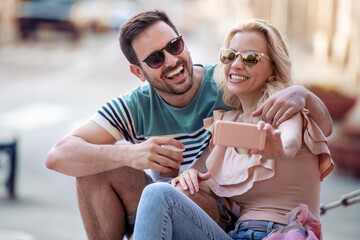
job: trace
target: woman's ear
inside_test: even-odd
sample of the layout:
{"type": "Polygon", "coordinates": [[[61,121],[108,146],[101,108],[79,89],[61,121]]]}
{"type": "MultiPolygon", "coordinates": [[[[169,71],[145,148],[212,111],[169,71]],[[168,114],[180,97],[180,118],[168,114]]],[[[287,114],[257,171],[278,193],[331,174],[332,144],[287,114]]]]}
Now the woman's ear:
{"type": "Polygon", "coordinates": [[[134,64],[130,64],[130,71],[137,77],[142,81],[144,82],[146,81],[145,74],[144,76],[143,71],[138,65],[134,64]]]}

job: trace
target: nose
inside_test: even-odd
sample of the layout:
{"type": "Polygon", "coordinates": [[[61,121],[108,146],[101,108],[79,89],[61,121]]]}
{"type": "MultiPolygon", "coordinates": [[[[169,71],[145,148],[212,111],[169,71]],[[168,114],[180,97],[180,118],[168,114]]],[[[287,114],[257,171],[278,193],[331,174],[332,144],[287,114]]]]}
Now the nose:
{"type": "Polygon", "coordinates": [[[165,56],[165,60],[164,65],[167,66],[174,66],[176,65],[178,60],[177,57],[169,53],[165,50],[163,50],[163,52],[165,56]]]}
{"type": "Polygon", "coordinates": [[[242,56],[240,55],[238,55],[232,64],[232,67],[237,68],[243,69],[245,67],[242,61],[242,56]]]}

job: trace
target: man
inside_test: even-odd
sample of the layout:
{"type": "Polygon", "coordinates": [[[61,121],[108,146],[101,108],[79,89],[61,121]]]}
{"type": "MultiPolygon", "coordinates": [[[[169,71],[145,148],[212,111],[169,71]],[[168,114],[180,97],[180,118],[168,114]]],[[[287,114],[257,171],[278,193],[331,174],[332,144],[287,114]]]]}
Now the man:
{"type": "MultiPolygon", "coordinates": [[[[139,87],[129,94],[114,99],[106,103],[88,122],[60,140],[49,152],[46,163],[48,168],[77,178],[77,187],[80,210],[86,231],[89,239],[121,239],[127,229],[127,237],[131,235],[139,199],[144,187],[153,181],[168,181],[172,179],[160,177],[159,172],[168,173],[172,167],[184,170],[190,167],[200,168],[206,157],[210,134],[204,130],[202,120],[210,116],[215,109],[228,109],[222,101],[222,96],[212,79],[214,66],[194,66],[189,52],[183,39],[165,13],[158,11],[148,11],[136,15],[123,25],[120,30],[120,47],[130,63],[130,71],[142,81],[148,81],[149,84],[139,87]],[[171,145],[185,150],[182,154],[167,148],[163,145],[171,145]],[[125,140],[135,144],[114,144],[120,140],[125,140]],[[151,177],[144,173],[144,169],[151,169],[151,177]]],[[[258,115],[262,114],[267,120],[277,125],[304,107],[308,108],[326,135],[330,134],[332,130],[331,119],[324,105],[312,94],[300,86],[296,86],[287,89],[273,96],[253,114],[258,115]]],[[[192,199],[216,221],[220,222],[220,213],[217,202],[207,194],[200,192],[192,195],[192,199]]]]}

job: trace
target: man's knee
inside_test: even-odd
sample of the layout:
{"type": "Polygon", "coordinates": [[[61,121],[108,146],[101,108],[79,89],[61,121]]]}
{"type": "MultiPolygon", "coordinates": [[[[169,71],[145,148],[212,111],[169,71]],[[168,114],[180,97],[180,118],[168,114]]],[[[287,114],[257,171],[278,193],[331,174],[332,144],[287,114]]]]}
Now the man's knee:
{"type": "Polygon", "coordinates": [[[76,177],[76,181],[77,189],[80,190],[84,190],[88,188],[92,188],[93,189],[100,185],[102,185],[109,184],[109,180],[106,179],[108,179],[106,176],[107,172],[103,172],[105,173],[100,173],[92,175],[79,177],[76,177]]]}
{"type": "Polygon", "coordinates": [[[95,182],[98,182],[95,175],[92,175],[88,176],[76,177],[76,182],[77,190],[81,192],[81,191],[85,191],[87,189],[91,186],[94,186],[95,182]]]}
{"type": "Polygon", "coordinates": [[[142,171],[134,169],[127,167],[122,167],[116,169],[99,173],[93,175],[78,177],[76,178],[76,182],[78,186],[83,187],[89,186],[89,185],[93,187],[99,185],[106,185],[110,184],[114,186],[114,187],[124,185],[125,188],[134,188],[133,184],[139,185],[143,188],[146,183],[145,173],[142,171]]]}

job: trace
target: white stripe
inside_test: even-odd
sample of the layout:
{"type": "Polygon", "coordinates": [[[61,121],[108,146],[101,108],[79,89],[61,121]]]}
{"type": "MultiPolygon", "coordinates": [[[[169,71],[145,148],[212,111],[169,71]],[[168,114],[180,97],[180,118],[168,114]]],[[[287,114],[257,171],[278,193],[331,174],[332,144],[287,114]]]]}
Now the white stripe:
{"type": "MultiPolygon", "coordinates": [[[[126,128],[126,130],[131,137],[134,141],[135,142],[142,142],[138,140],[136,139],[138,138],[143,139],[144,137],[144,135],[137,135],[137,134],[133,118],[132,114],[128,106],[126,101],[122,98],[121,98],[126,108],[126,110],[120,102],[117,97],[115,100],[118,104],[123,114],[126,119],[125,120],[127,124],[123,126],[127,127],[126,128]],[[130,116],[130,121],[126,113],[127,111],[130,116]],[[133,134],[134,132],[135,134],[135,135],[133,134]]],[[[120,116],[118,117],[121,119],[122,119],[120,116]]]]}
{"type": "MultiPolygon", "coordinates": [[[[124,103],[125,104],[127,109],[124,108],[120,101],[116,98],[115,98],[107,102],[112,106],[115,112],[114,114],[109,105],[104,103],[103,107],[104,107],[112,114],[110,115],[101,109],[100,110],[103,114],[107,116],[112,121],[114,121],[115,125],[121,126],[121,123],[120,125],[121,122],[124,127],[124,131],[126,131],[130,137],[134,142],[139,142],[135,137],[131,128],[132,127],[136,135],[136,131],[131,113],[127,106],[125,100],[124,103]],[[118,105],[119,109],[120,108],[124,116],[124,119],[120,114],[119,116],[117,108],[118,105]],[[131,119],[131,123],[129,120],[125,111],[125,109],[129,113],[131,119]],[[113,100],[117,103],[117,105],[117,106],[114,104],[113,100]],[[116,119],[120,119],[120,123],[119,120],[116,119]],[[111,119],[115,118],[114,119],[114,120],[111,119]]],[[[137,138],[143,138],[143,134],[142,136],[140,135],[141,136],[137,136],[137,138]]]]}
{"type": "MultiPolygon", "coordinates": [[[[202,127],[196,131],[192,133],[183,133],[171,134],[167,134],[167,136],[174,138],[186,136],[194,136],[198,134],[200,132],[204,130],[204,127],[202,127]]],[[[191,138],[194,140],[198,140],[202,138],[206,132],[203,132],[205,133],[201,135],[197,138],[191,138]]]]}

